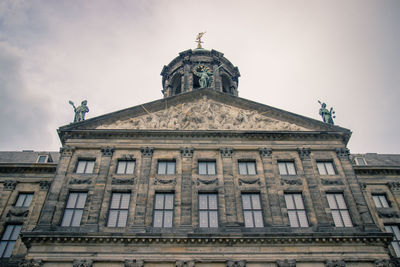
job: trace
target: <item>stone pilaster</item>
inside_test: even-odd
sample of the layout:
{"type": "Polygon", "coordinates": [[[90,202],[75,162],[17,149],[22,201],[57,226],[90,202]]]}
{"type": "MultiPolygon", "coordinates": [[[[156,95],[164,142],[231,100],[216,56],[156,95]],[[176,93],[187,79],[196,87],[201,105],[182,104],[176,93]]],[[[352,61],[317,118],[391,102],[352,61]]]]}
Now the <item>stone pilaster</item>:
{"type": "Polygon", "coordinates": [[[192,216],[192,166],[193,148],[180,148],[181,156],[182,168],[181,191],[181,227],[190,229],[192,226],[192,220],[191,222],[192,216]]]}
{"type": "Polygon", "coordinates": [[[232,158],[233,148],[220,148],[220,154],[222,158],[223,172],[224,189],[225,203],[225,210],[226,214],[227,226],[236,226],[238,221],[237,217],[236,202],[237,201],[236,194],[236,189],[233,176],[233,165],[232,158]]]}

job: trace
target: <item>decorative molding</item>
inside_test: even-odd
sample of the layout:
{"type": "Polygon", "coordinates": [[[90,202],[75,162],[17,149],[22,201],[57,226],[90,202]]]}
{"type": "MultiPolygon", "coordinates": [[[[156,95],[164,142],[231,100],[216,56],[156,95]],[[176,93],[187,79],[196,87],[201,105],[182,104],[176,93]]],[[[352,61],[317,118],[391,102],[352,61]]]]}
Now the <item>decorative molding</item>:
{"type": "Polygon", "coordinates": [[[175,267],[193,267],[195,266],[195,262],[194,260],[188,261],[183,261],[179,260],[175,262],[175,267]]]}
{"type": "Polygon", "coordinates": [[[73,267],[92,267],[93,263],[93,261],[91,260],[87,260],[85,259],[81,260],[75,259],[73,262],[73,267]]]}
{"type": "Polygon", "coordinates": [[[246,261],[244,260],[238,261],[232,260],[228,260],[226,263],[226,267],[246,267],[246,261]]]}
{"type": "Polygon", "coordinates": [[[121,159],[126,160],[135,160],[135,156],[132,154],[125,154],[121,156],[121,159]]]}
{"type": "Polygon", "coordinates": [[[388,260],[379,259],[374,262],[374,263],[376,267],[393,267],[396,265],[392,265],[391,261],[389,260],[388,260]]]}
{"type": "Polygon", "coordinates": [[[39,267],[43,266],[43,264],[42,260],[31,259],[29,260],[24,259],[20,262],[19,267],[39,267]]]}
{"type": "Polygon", "coordinates": [[[338,179],[321,179],[321,183],[324,185],[328,186],[339,185],[344,185],[343,181],[338,179]]]}
{"type": "Polygon", "coordinates": [[[141,152],[143,157],[152,157],[154,150],[154,148],[148,147],[143,147],[145,148],[141,148],[141,152]]]}
{"type": "Polygon", "coordinates": [[[298,179],[292,179],[286,178],[282,178],[281,181],[281,185],[287,184],[288,185],[302,185],[302,180],[298,179]]]}
{"type": "Polygon", "coordinates": [[[270,148],[259,148],[259,152],[260,154],[263,158],[266,157],[271,157],[272,153],[272,149],[270,148]]]}
{"type": "Polygon", "coordinates": [[[84,179],[80,179],[74,178],[70,180],[69,183],[70,184],[90,184],[91,182],[91,178],[84,179]]]}
{"type": "Polygon", "coordinates": [[[341,260],[327,260],[325,263],[325,267],[345,267],[345,261],[341,260]]]}
{"type": "Polygon", "coordinates": [[[400,175],[400,168],[396,167],[385,167],[379,166],[381,167],[362,166],[353,166],[354,170],[357,175],[400,175]]]}
{"type": "Polygon", "coordinates": [[[399,218],[399,217],[398,213],[394,210],[390,208],[378,208],[377,210],[379,217],[384,218],[399,218]]]}
{"type": "Polygon", "coordinates": [[[67,146],[65,146],[60,148],[60,153],[62,157],[71,157],[75,150],[75,148],[73,147],[67,146]]]}
{"type": "Polygon", "coordinates": [[[239,185],[246,184],[256,184],[261,185],[261,182],[259,178],[249,179],[245,179],[239,178],[238,181],[239,181],[239,185]]]}
{"type": "Polygon", "coordinates": [[[233,153],[233,148],[220,148],[220,153],[223,158],[231,158],[233,153]]]}
{"type": "Polygon", "coordinates": [[[349,158],[350,152],[351,151],[347,148],[336,148],[336,150],[335,150],[337,154],[337,155],[339,158],[343,158],[345,159],[349,158]]]}
{"type": "Polygon", "coordinates": [[[176,181],[175,177],[174,179],[160,179],[156,177],[154,181],[154,185],[161,184],[169,184],[176,185],[176,181]]]}
{"type": "Polygon", "coordinates": [[[192,157],[193,155],[194,150],[195,149],[186,147],[184,148],[180,148],[180,152],[182,157],[192,157]]]}
{"type": "Polygon", "coordinates": [[[42,180],[40,181],[39,182],[40,190],[47,190],[49,189],[51,185],[51,181],[42,180]]]}
{"type": "Polygon", "coordinates": [[[297,150],[299,155],[302,160],[307,159],[311,158],[310,157],[310,148],[298,148],[297,150]]]}
{"type": "Polygon", "coordinates": [[[12,207],[8,212],[6,217],[12,217],[10,216],[19,217],[27,217],[29,213],[29,209],[24,207],[12,207]]]}
{"type": "Polygon", "coordinates": [[[133,185],[134,183],[134,178],[124,179],[117,178],[113,177],[111,183],[117,185],[133,185]]]}
{"type": "Polygon", "coordinates": [[[277,260],[277,267],[296,267],[296,260],[294,259],[287,259],[283,260],[277,260]]]}
{"type": "Polygon", "coordinates": [[[101,151],[103,156],[111,157],[112,156],[115,149],[114,147],[106,146],[105,147],[101,147],[101,151]]]}
{"type": "Polygon", "coordinates": [[[14,190],[17,184],[17,181],[9,180],[5,180],[3,183],[3,190],[7,191],[11,191],[14,190]]]}
{"type": "Polygon", "coordinates": [[[214,184],[218,185],[219,183],[218,178],[207,180],[205,179],[197,178],[197,185],[199,186],[200,184],[209,185],[214,184]]]}
{"type": "Polygon", "coordinates": [[[361,182],[359,183],[362,190],[362,191],[366,191],[367,183],[363,182],[361,182]]]}
{"type": "Polygon", "coordinates": [[[387,184],[390,188],[391,190],[395,191],[399,191],[400,189],[400,182],[388,182],[387,184]]]}
{"type": "Polygon", "coordinates": [[[142,260],[125,260],[124,265],[124,267],[143,267],[144,265],[144,261],[142,260]]]}

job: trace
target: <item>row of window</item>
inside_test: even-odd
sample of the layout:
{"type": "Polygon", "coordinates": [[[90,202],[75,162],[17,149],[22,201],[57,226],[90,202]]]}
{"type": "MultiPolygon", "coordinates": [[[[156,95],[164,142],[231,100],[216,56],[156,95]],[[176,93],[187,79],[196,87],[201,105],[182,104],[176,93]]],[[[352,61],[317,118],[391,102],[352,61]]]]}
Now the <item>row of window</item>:
{"type": "MultiPolygon", "coordinates": [[[[167,228],[172,227],[173,223],[174,201],[174,193],[156,193],[155,197],[153,219],[153,227],[162,228],[167,228]]],[[[130,198],[131,193],[120,193],[114,192],[112,194],[107,223],[107,227],[125,227],[127,222],[130,198]]],[[[201,193],[199,196],[199,226],[202,228],[213,228],[218,227],[218,206],[216,193],[201,193]]],[[[251,228],[256,227],[264,227],[260,195],[257,193],[244,193],[242,196],[242,204],[245,227],[251,228]]],[[[75,227],[80,225],[81,220],[87,196],[86,192],[70,192],[61,225],[67,227],[75,227]]],[[[285,200],[289,221],[291,227],[308,227],[309,225],[301,193],[285,193],[285,200]]],[[[334,222],[336,227],[353,227],[352,222],[342,193],[328,193],[327,198],[334,222]]]]}
{"type": "MultiPolygon", "coordinates": [[[[159,160],[157,167],[157,174],[166,175],[176,174],[176,162],[172,160],[171,161],[159,160]]],[[[116,174],[133,174],[135,169],[136,160],[119,160],[116,169],[116,174]]],[[[216,175],[216,161],[198,161],[198,173],[201,175],[216,175]]],[[[256,165],[255,161],[238,161],[238,170],[240,175],[256,175],[256,165]]],[[[95,160],[79,160],[76,169],[76,173],[81,174],[89,174],[93,173],[95,160]]],[[[295,175],[297,174],[294,162],[292,161],[278,161],[279,174],[284,175],[295,175]]],[[[332,162],[328,161],[321,161],[316,163],[320,175],[335,175],[336,172],[332,162]]]]}

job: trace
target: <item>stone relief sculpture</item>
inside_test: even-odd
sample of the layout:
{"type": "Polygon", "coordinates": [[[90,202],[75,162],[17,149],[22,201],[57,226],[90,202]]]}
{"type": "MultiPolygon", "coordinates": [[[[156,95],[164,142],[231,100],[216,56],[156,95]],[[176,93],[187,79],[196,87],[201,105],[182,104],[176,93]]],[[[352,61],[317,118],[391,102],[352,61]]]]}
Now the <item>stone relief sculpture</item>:
{"type": "Polygon", "coordinates": [[[100,125],[96,129],[146,129],[169,130],[257,130],[274,131],[278,130],[285,131],[306,131],[307,129],[301,126],[267,117],[254,110],[246,110],[223,104],[204,97],[196,102],[183,103],[163,110],[133,118],[124,120],[120,120],[107,125],[100,125]]]}

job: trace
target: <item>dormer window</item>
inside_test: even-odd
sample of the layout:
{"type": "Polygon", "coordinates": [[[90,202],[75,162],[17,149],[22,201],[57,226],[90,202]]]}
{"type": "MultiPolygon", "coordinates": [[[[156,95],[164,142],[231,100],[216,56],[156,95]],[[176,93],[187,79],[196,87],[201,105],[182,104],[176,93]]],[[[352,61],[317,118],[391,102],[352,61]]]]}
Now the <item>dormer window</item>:
{"type": "Polygon", "coordinates": [[[37,159],[37,163],[47,163],[48,161],[48,155],[39,155],[37,159]]]}
{"type": "Polygon", "coordinates": [[[365,159],[362,157],[356,157],[355,159],[355,163],[359,166],[365,166],[367,165],[365,159]]]}

